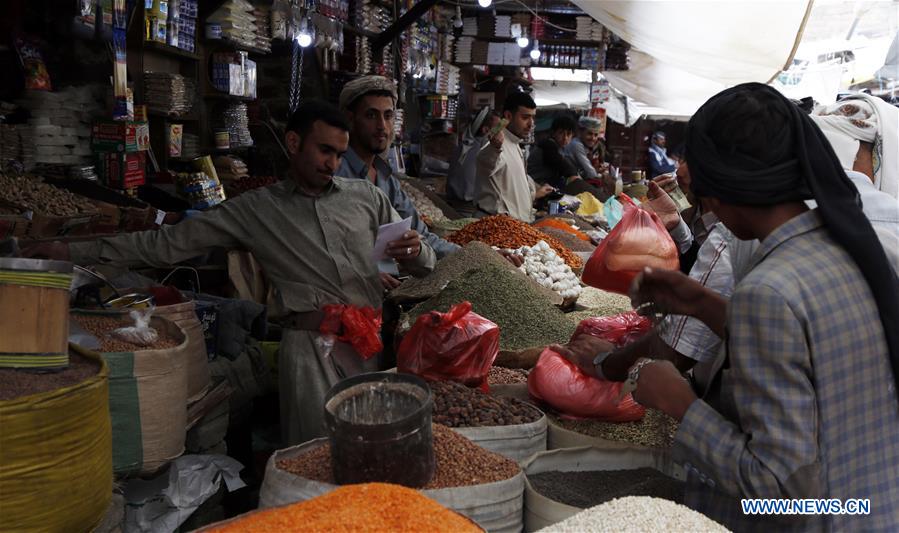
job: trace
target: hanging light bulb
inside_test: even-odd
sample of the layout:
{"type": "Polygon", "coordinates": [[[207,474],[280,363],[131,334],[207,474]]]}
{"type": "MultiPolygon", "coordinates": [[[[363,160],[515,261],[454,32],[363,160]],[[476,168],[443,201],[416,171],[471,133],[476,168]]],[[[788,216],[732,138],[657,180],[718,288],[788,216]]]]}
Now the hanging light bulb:
{"type": "Polygon", "coordinates": [[[529,44],[529,40],[526,33],[523,30],[520,35],[517,37],[516,41],[519,47],[522,48],[526,48],[529,44]]]}
{"type": "Polygon", "coordinates": [[[533,47],[529,54],[532,60],[536,61],[540,58],[541,54],[538,41],[535,39],[533,42],[533,47]]]}
{"type": "Polygon", "coordinates": [[[489,7],[492,3],[493,0],[478,0],[478,4],[482,7],[485,8],[489,7]]]}
{"type": "Polygon", "coordinates": [[[304,19],[301,23],[299,32],[296,37],[296,40],[299,46],[305,48],[311,45],[312,41],[312,36],[308,29],[307,25],[307,21],[304,19]]]}
{"type": "Polygon", "coordinates": [[[453,20],[453,24],[454,28],[462,28],[463,26],[463,21],[461,13],[461,8],[462,7],[458,6],[456,8],[456,12],[455,16],[453,20]]]}

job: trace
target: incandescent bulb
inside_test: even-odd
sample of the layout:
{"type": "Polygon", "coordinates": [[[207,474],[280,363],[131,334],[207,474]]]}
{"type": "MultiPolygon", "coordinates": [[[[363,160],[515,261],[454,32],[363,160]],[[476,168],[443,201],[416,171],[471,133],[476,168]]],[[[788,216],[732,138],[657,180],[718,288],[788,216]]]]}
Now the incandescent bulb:
{"type": "Polygon", "coordinates": [[[484,8],[489,7],[492,3],[493,0],[478,0],[479,5],[484,8]]]}
{"type": "Polygon", "coordinates": [[[302,32],[297,37],[297,42],[299,46],[304,48],[310,46],[312,42],[312,36],[306,32],[302,32]]]}
{"type": "Polygon", "coordinates": [[[517,43],[520,48],[526,48],[529,44],[529,40],[526,36],[522,36],[517,38],[517,43]]]}

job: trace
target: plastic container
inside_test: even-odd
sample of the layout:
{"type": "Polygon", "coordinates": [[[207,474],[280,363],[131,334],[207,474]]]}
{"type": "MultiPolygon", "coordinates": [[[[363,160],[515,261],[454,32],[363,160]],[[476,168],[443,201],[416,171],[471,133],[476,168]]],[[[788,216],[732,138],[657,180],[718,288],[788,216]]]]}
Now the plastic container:
{"type": "Polygon", "coordinates": [[[330,389],[325,399],[324,415],[332,449],[332,466],[336,482],[341,485],[354,483],[386,482],[415,488],[427,484],[434,474],[435,462],[431,425],[432,395],[425,381],[413,375],[404,374],[366,373],[342,381],[330,389]]]}

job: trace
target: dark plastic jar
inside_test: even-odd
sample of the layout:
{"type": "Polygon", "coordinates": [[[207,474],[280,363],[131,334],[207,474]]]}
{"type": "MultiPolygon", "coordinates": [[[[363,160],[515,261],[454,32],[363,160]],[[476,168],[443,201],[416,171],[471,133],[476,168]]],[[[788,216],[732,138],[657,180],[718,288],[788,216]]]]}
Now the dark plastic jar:
{"type": "Polygon", "coordinates": [[[386,482],[417,488],[426,485],[434,474],[435,464],[431,423],[432,401],[431,391],[424,379],[408,374],[368,373],[346,379],[333,386],[325,398],[325,422],[328,428],[331,447],[332,466],[335,480],[339,485],[370,482],[386,482]]]}

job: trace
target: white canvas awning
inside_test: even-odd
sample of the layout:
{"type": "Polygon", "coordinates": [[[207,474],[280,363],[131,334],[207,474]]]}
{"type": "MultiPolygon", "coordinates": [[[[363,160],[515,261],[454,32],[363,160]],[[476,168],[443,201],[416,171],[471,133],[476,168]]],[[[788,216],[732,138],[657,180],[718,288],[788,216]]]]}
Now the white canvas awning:
{"type": "Polygon", "coordinates": [[[635,100],[677,113],[690,115],[710,97],[728,87],[750,81],[768,83],[784,69],[792,57],[811,6],[811,0],[673,0],[669,1],[571,0],[581,9],[633,46],[630,52],[630,70],[602,72],[613,86],[635,100]]]}

